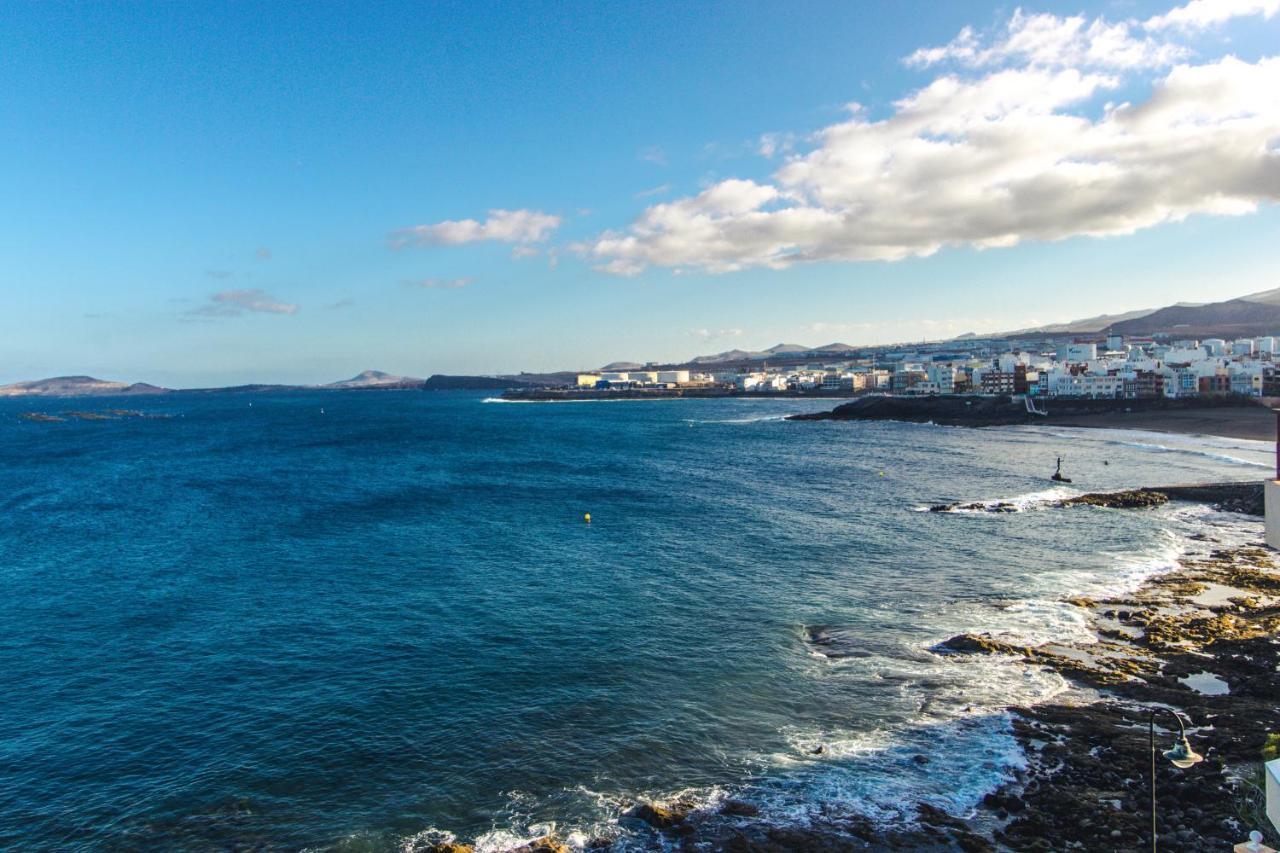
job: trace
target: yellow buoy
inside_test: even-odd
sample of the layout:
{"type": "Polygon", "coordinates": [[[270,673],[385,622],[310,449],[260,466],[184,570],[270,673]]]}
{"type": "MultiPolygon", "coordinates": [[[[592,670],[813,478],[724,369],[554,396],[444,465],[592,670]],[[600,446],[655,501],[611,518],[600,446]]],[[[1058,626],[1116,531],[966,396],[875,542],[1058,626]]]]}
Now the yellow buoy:
{"type": "Polygon", "coordinates": [[[589,513],[585,513],[584,516],[584,521],[589,524],[591,523],[591,514],[589,513]]]}
{"type": "Polygon", "coordinates": [[[885,473],[886,472],[881,471],[880,473],[879,471],[879,476],[882,477],[886,476],[885,473]]]}

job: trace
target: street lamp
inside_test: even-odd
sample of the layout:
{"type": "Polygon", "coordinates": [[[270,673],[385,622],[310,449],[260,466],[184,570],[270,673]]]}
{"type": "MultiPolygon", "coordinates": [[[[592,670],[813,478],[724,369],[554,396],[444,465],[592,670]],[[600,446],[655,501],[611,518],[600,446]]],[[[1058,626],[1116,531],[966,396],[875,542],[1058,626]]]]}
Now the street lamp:
{"type": "Polygon", "coordinates": [[[1158,841],[1157,830],[1156,781],[1156,750],[1154,724],[1155,716],[1162,711],[1172,715],[1178,723],[1179,735],[1173,746],[1161,754],[1179,769],[1187,769],[1204,760],[1203,756],[1195,752],[1188,741],[1182,716],[1172,709],[1156,706],[1149,711],[1149,740],[1151,759],[1151,814],[1152,852],[1156,853],[1158,841]]]}

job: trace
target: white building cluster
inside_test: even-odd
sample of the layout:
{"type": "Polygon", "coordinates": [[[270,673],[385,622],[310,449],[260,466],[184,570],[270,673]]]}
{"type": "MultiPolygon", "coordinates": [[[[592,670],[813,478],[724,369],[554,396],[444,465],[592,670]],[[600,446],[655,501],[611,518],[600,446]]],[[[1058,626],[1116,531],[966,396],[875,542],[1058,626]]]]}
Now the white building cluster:
{"type": "Polygon", "coordinates": [[[989,394],[1023,394],[1042,397],[1113,398],[1189,397],[1233,394],[1258,397],[1271,394],[1277,379],[1277,337],[1228,341],[1217,339],[1158,342],[1149,338],[1127,338],[1112,335],[1103,342],[1079,340],[1059,346],[1052,352],[1004,352],[986,364],[971,369],[971,391],[989,394]]]}
{"type": "Polygon", "coordinates": [[[1108,335],[1067,341],[961,340],[924,345],[918,350],[796,354],[779,366],[766,363],[718,367],[707,372],[650,367],[579,374],[577,389],[719,389],[751,394],[841,394],[878,393],[915,396],[960,394],[1123,399],[1217,395],[1280,396],[1280,336],[1239,339],[1172,340],[1108,335]]]}

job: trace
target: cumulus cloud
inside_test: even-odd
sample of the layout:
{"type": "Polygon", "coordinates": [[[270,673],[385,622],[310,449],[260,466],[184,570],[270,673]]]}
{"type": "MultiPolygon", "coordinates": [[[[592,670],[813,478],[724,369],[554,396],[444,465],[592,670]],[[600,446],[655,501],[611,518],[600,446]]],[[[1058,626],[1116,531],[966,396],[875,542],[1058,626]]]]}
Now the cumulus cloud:
{"type": "Polygon", "coordinates": [[[262,313],[292,315],[298,311],[299,305],[283,302],[259,289],[246,289],[244,290],[228,290],[213,294],[207,304],[192,309],[185,313],[191,316],[206,317],[234,317],[249,313],[262,313]]]}
{"type": "Polygon", "coordinates": [[[1186,48],[1134,32],[1135,26],[1127,22],[1111,23],[1100,17],[1090,21],[1082,16],[1061,17],[1051,14],[1026,14],[1020,8],[1015,10],[1004,31],[988,42],[981,37],[970,27],[965,27],[953,41],[940,47],[918,49],[904,60],[909,66],[926,67],[946,62],[977,68],[1016,63],[1039,67],[1055,67],[1129,69],[1167,66],[1190,54],[1186,48]]]}
{"type": "Polygon", "coordinates": [[[775,132],[762,134],[758,143],[757,150],[760,155],[767,158],[771,158],[779,154],[788,154],[792,152],[796,143],[796,134],[789,132],[775,132]]]}
{"type": "Polygon", "coordinates": [[[1155,16],[1147,20],[1144,26],[1152,31],[1173,28],[1187,30],[1202,29],[1221,24],[1232,18],[1260,15],[1268,19],[1280,12],[1280,0],[1193,0],[1185,5],[1175,8],[1164,14],[1155,16]]]}
{"type": "Polygon", "coordinates": [[[460,289],[465,288],[473,284],[475,279],[471,277],[460,277],[456,278],[429,278],[413,280],[406,280],[401,283],[405,286],[426,289],[460,289]]]}
{"type": "Polygon", "coordinates": [[[492,241],[512,243],[531,243],[545,240],[561,223],[561,217],[538,211],[524,209],[516,210],[495,209],[490,211],[487,219],[480,221],[474,219],[452,220],[402,229],[391,234],[391,245],[395,248],[417,245],[457,245],[481,241],[492,241]]]}
{"type": "Polygon", "coordinates": [[[1004,30],[987,39],[967,29],[939,54],[917,52],[909,60],[920,67],[946,62],[957,66],[894,103],[889,114],[874,118],[854,104],[847,119],[820,130],[806,150],[791,154],[767,180],[721,180],[695,195],[648,206],[628,228],[606,232],[576,248],[603,270],[629,276],[651,266],[724,272],[754,267],[782,268],[807,261],[887,261],[930,255],[947,246],[1004,247],[1025,241],[1128,234],[1195,214],[1241,215],[1280,198],[1280,56],[1248,61],[1231,56],[1190,63],[1186,52],[1134,32],[1141,25],[1017,13],[1004,30]],[[1149,94],[1132,102],[1098,104],[1134,82],[1150,84],[1149,94]]]}

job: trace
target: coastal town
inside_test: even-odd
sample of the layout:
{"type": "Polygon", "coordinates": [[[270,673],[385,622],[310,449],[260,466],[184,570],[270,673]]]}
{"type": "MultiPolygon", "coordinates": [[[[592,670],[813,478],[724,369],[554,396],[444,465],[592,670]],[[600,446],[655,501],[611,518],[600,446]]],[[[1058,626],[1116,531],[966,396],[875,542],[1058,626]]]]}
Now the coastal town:
{"type": "Polygon", "coordinates": [[[1227,396],[1280,397],[1280,337],[1176,339],[1111,334],[1054,340],[961,339],[909,348],[863,351],[841,347],[779,353],[775,356],[711,365],[704,370],[647,365],[578,374],[574,385],[539,391],[544,394],[682,393],[850,396],[867,393],[907,396],[964,395],[1022,395],[1032,398],[1143,399],[1227,396]]]}

